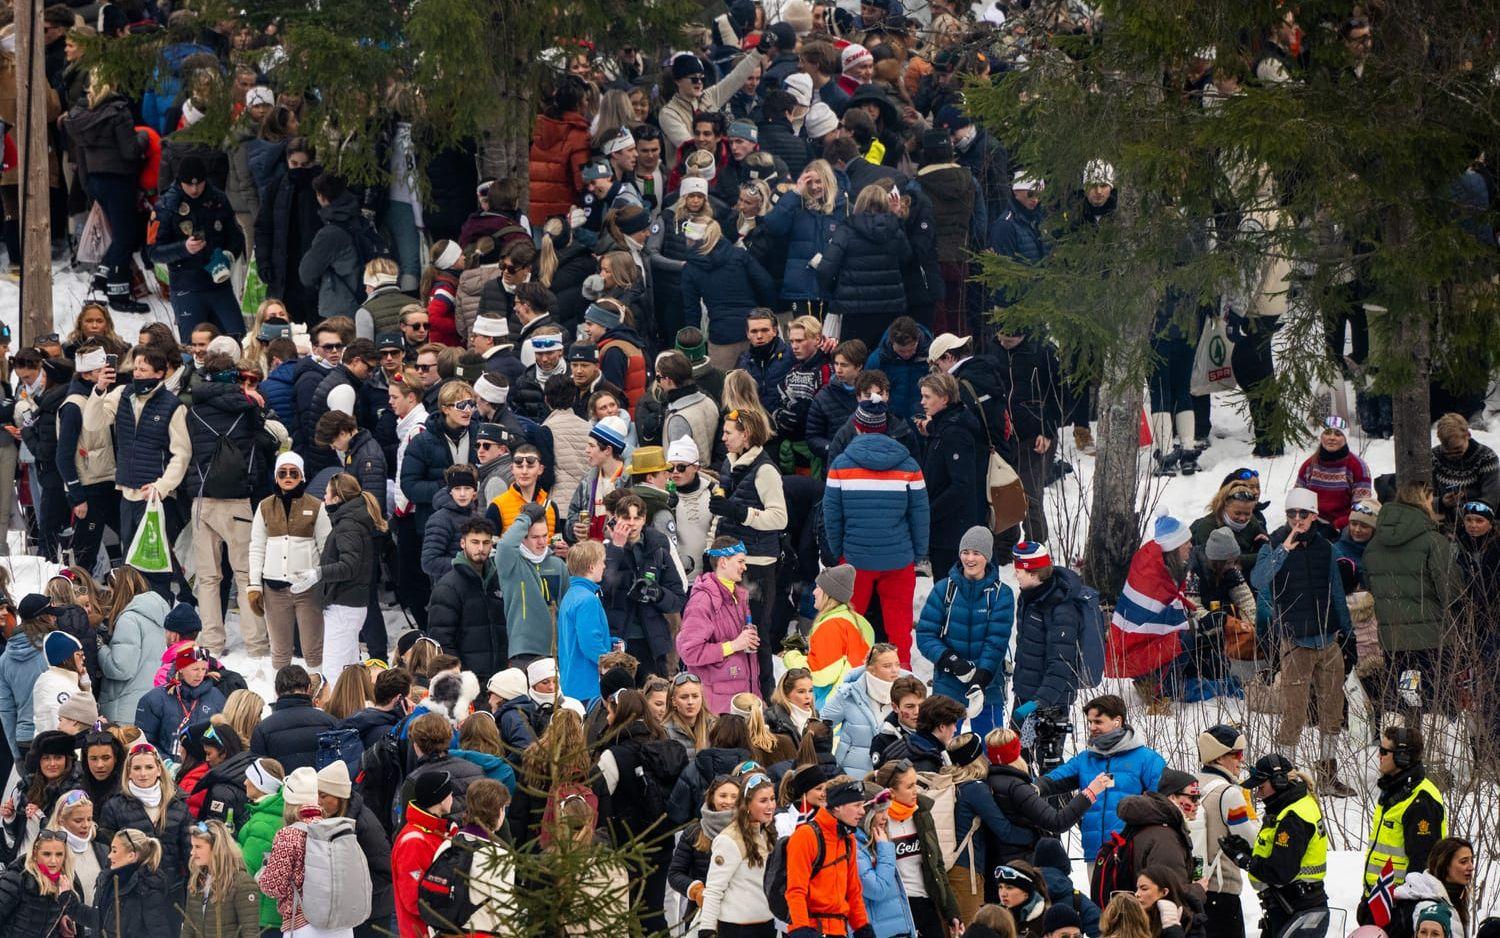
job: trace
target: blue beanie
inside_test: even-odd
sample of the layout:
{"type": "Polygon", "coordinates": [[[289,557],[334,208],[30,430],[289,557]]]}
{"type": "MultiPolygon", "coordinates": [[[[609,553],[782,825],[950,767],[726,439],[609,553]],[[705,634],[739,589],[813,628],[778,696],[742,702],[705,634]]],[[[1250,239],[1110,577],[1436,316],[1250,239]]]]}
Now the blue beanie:
{"type": "Polygon", "coordinates": [[[1153,534],[1153,539],[1161,548],[1165,552],[1171,552],[1190,540],[1191,536],[1189,528],[1176,518],[1167,515],[1156,518],[1153,534]]]}
{"type": "Polygon", "coordinates": [[[183,637],[197,636],[202,630],[201,619],[195,606],[189,603],[179,603],[170,610],[165,618],[163,626],[165,630],[171,631],[183,637]]]}
{"type": "Polygon", "coordinates": [[[82,645],[78,639],[67,632],[56,630],[47,634],[44,640],[44,654],[50,666],[62,666],[70,662],[75,653],[82,650],[82,645]]]}

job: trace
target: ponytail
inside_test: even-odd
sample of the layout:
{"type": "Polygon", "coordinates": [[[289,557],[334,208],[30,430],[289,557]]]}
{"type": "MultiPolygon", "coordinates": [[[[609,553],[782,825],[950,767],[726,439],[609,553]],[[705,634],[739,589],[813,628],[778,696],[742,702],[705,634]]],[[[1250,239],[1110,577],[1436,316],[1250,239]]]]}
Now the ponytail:
{"type": "Polygon", "coordinates": [[[137,830],[126,828],[116,833],[115,840],[125,840],[128,849],[136,856],[138,862],[148,870],[154,871],[159,868],[162,856],[162,850],[160,841],[137,830]]]}
{"type": "Polygon", "coordinates": [[[389,529],[384,517],[381,503],[370,493],[364,490],[357,479],[349,473],[337,473],[328,481],[328,490],[338,495],[340,501],[348,501],[357,497],[362,498],[377,531],[384,533],[389,529]]]}

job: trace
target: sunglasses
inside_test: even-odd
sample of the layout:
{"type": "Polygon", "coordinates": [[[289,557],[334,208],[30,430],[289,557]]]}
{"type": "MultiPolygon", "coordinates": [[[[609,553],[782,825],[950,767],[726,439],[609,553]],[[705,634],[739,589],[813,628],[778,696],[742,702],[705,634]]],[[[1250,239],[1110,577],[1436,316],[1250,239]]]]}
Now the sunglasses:
{"type": "Polygon", "coordinates": [[[1253,493],[1246,491],[1237,491],[1230,494],[1227,498],[1228,501],[1243,502],[1254,502],[1258,501],[1258,497],[1253,493]]]}
{"type": "Polygon", "coordinates": [[[1316,513],[1310,510],[1298,509],[1287,509],[1286,516],[1290,519],[1300,519],[1306,517],[1314,517],[1316,513]]]}
{"type": "Polygon", "coordinates": [[[690,468],[696,467],[697,463],[675,463],[669,465],[669,471],[675,473],[681,473],[686,471],[690,468]]]}
{"type": "Polygon", "coordinates": [[[455,410],[462,412],[473,411],[478,405],[471,399],[457,401],[453,406],[455,410]]]}
{"type": "Polygon", "coordinates": [[[383,358],[398,358],[402,356],[403,352],[399,350],[391,350],[389,349],[380,351],[380,356],[383,358]]]}
{"type": "Polygon", "coordinates": [[[513,459],[513,465],[527,467],[536,466],[540,465],[540,459],[533,457],[522,457],[513,459]]]}
{"type": "Polygon", "coordinates": [[[321,350],[328,351],[341,351],[346,347],[344,343],[323,343],[318,346],[321,350]]]}
{"type": "Polygon", "coordinates": [[[517,265],[509,263],[502,263],[501,267],[503,272],[513,274],[521,272],[527,269],[525,266],[517,265]]]}
{"type": "Polygon", "coordinates": [[[1383,746],[1378,746],[1378,753],[1381,755],[1395,755],[1396,750],[1388,748],[1383,746]]]}
{"type": "Polygon", "coordinates": [[[45,829],[38,832],[35,839],[35,842],[51,841],[66,842],[66,835],[64,831],[45,829]]]}
{"type": "Polygon", "coordinates": [[[147,753],[156,755],[157,751],[153,745],[147,742],[138,742],[133,745],[129,751],[129,755],[143,754],[147,753]]]}
{"type": "Polygon", "coordinates": [[[277,471],[276,476],[279,478],[301,478],[301,472],[294,468],[285,468],[277,471]]]}
{"type": "Polygon", "coordinates": [[[86,792],[78,789],[74,789],[66,793],[62,798],[60,803],[65,808],[71,808],[83,802],[87,802],[90,800],[86,792]]]}
{"type": "Polygon", "coordinates": [[[677,687],[689,683],[701,684],[702,680],[695,674],[691,672],[683,671],[674,676],[671,681],[672,687],[677,687]]]}
{"type": "Polygon", "coordinates": [[[419,323],[409,323],[403,324],[403,328],[410,329],[414,331],[428,331],[431,325],[427,322],[421,322],[419,323]]]}
{"type": "Polygon", "coordinates": [[[438,366],[435,364],[427,364],[417,363],[412,366],[416,371],[423,373],[435,370],[438,366]]]}

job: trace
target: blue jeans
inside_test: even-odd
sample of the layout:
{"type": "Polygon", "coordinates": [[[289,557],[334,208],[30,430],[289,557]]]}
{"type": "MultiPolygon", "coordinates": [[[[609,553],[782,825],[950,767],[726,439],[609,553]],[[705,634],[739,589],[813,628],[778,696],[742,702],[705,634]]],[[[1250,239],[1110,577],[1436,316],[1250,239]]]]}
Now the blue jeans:
{"type": "Polygon", "coordinates": [[[138,246],[142,219],[137,206],[138,188],[135,176],[114,173],[90,173],[87,178],[88,193],[100,206],[110,226],[111,243],[100,263],[115,273],[128,268],[131,256],[138,246]]]}
{"type": "Polygon", "coordinates": [[[423,260],[421,256],[421,234],[415,222],[415,217],[411,204],[389,199],[386,204],[385,222],[384,226],[393,250],[402,277],[419,278],[423,267],[423,260]]]}

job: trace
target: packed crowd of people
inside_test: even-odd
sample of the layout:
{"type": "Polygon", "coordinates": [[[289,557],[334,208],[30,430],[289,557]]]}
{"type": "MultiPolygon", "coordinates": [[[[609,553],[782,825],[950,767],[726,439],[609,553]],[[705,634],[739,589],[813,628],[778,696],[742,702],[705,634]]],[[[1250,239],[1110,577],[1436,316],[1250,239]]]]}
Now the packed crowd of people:
{"type": "MultiPolygon", "coordinates": [[[[1242,892],[1255,890],[1266,938],[1328,931],[1328,799],[1355,795],[1337,755],[1368,743],[1378,779],[1357,919],[1391,938],[1490,938],[1498,928],[1475,907],[1475,847],[1448,829],[1445,766],[1424,767],[1435,719],[1472,719],[1478,765],[1500,753],[1500,717],[1469,705],[1491,692],[1500,561],[1500,460],[1470,433],[1471,399],[1437,421],[1432,483],[1396,486],[1351,451],[1346,416],[1328,415],[1272,529],[1255,467],[1229,472],[1199,518],[1156,517],[1112,608],[1049,546],[1046,488],[1093,453],[1091,390],[1051,339],[988,324],[1006,297],[973,282],[975,251],[1043,264],[1057,223],[1110,225],[1116,171],[1097,159],[1079,180],[1042,180],[965,110],[962,83],[1022,67],[1051,33],[1102,29],[1075,4],[1053,14],[1001,1],[977,16],[941,0],[909,13],[898,0],[738,2],[651,69],[642,51],[567,46],[534,125],[528,178],[478,179],[474,149],[420,153],[416,91],[392,82],[381,152],[389,183],[356,187],[333,170],[340,141],[313,118],[317,91],[284,84],[286,52],[276,31],[130,0],[44,11],[60,251],[104,219],[109,241],[67,334],[0,340],[0,499],[1,551],[35,553],[59,570],[34,594],[1,581],[0,917],[19,938],[166,933],[220,938],[543,934],[538,908],[571,902],[557,933],[599,935],[633,901],[638,929],[724,937],[1245,938],[1242,892]],[[1129,719],[1199,700],[1260,696],[1280,713],[1272,740],[1219,724],[1196,737],[1197,764],[1170,766],[1129,719]],[[159,31],[167,42],[147,93],[128,97],[83,64],[91,41],[159,31]],[[234,131],[216,147],[189,132],[229,85],[234,131]],[[1349,745],[1345,677],[1358,674],[1373,736],[1349,745]],[[275,669],[269,702],[224,661],[231,647],[275,669]],[[175,322],[155,322],[133,283],[163,270],[175,322]],[[1130,678],[1138,706],[1102,685],[1130,678]],[[1316,757],[1299,753],[1312,707],[1316,757]],[[1072,882],[1080,849],[1089,889],[1072,882]]],[[[1194,474],[1208,439],[1209,396],[1189,393],[1194,349],[1164,308],[1148,418],[1157,474],[1194,474]]],[[[1210,109],[1248,82],[1298,81],[1307,34],[1290,11],[1281,27],[1241,50],[1200,51],[1164,82],[1210,109]]],[[[1251,392],[1267,377],[1286,271],[1200,315],[1228,317],[1236,378],[1251,392]]],[[[1363,315],[1330,313],[1329,354],[1352,369],[1368,351],[1363,315]]],[[[1358,68],[1376,23],[1355,10],[1333,29],[1358,68]]],[[[0,31],[0,121],[14,108],[13,26],[0,31]]],[[[1274,456],[1267,397],[1254,396],[1255,457],[1274,456]]],[[[19,259],[18,191],[7,176],[5,251],[19,259]]],[[[1365,432],[1388,436],[1378,398],[1360,397],[1365,432]]]]}

